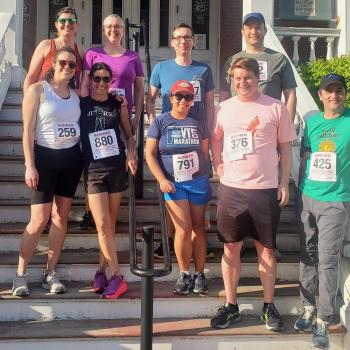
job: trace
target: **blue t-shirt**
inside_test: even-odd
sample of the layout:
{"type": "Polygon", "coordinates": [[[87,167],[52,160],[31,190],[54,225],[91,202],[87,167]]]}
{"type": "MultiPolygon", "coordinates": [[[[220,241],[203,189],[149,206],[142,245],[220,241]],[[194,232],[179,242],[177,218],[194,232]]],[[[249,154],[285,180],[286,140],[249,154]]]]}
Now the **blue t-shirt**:
{"type": "Polygon", "coordinates": [[[174,177],[173,156],[193,152],[197,152],[199,163],[199,170],[191,176],[194,178],[201,176],[209,176],[209,164],[202,152],[202,141],[208,138],[208,134],[207,129],[204,124],[189,116],[181,120],[173,118],[170,112],[166,112],[157,117],[154,122],[150,125],[147,137],[159,140],[159,164],[167,179],[171,181],[175,181],[174,177]]]}
{"type": "Polygon", "coordinates": [[[190,113],[192,117],[198,120],[205,120],[205,94],[215,88],[211,69],[207,64],[196,61],[192,61],[192,64],[188,66],[181,66],[176,63],[174,59],[168,60],[157,63],[153,69],[150,80],[150,85],[160,89],[162,97],[162,113],[169,112],[172,108],[169,97],[170,87],[178,80],[186,80],[194,83],[195,93],[196,93],[194,105],[190,108],[190,113]]]}

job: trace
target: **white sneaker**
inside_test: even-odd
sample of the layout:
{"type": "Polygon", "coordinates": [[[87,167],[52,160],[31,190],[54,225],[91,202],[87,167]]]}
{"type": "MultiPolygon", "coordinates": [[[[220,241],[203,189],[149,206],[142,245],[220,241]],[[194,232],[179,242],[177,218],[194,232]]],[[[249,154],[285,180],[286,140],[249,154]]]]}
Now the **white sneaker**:
{"type": "Polygon", "coordinates": [[[59,294],[64,293],[66,292],[66,288],[64,285],[58,278],[55,271],[51,271],[53,272],[48,272],[44,274],[42,281],[42,287],[50,291],[50,293],[59,294]]]}
{"type": "Polygon", "coordinates": [[[15,279],[13,281],[12,291],[12,295],[17,296],[27,296],[30,294],[29,291],[26,279],[27,274],[23,274],[25,275],[16,275],[15,279]]]}

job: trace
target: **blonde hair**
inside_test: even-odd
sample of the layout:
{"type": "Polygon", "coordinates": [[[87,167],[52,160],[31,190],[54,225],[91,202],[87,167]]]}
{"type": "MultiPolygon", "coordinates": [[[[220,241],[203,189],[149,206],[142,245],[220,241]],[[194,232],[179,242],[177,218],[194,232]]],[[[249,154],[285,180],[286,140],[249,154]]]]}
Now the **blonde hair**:
{"type": "Polygon", "coordinates": [[[116,19],[120,21],[122,24],[124,28],[125,26],[125,24],[123,20],[119,15],[115,14],[111,14],[107,16],[106,16],[103,21],[103,25],[105,25],[106,20],[111,18],[112,19],[116,19]]]}

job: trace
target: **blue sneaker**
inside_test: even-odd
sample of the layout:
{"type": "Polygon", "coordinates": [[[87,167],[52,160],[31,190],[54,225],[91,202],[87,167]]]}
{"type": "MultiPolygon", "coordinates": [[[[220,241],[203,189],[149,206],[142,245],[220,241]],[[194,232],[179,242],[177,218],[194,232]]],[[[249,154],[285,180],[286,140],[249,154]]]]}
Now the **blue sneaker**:
{"type": "Polygon", "coordinates": [[[294,325],[294,330],[298,331],[307,332],[311,332],[312,328],[316,321],[317,315],[317,311],[315,307],[316,306],[304,306],[303,312],[296,321],[294,325]]]}
{"type": "Polygon", "coordinates": [[[313,327],[313,332],[314,334],[312,340],[312,347],[325,350],[329,349],[329,323],[326,322],[319,318],[317,318],[317,320],[313,327]]]}

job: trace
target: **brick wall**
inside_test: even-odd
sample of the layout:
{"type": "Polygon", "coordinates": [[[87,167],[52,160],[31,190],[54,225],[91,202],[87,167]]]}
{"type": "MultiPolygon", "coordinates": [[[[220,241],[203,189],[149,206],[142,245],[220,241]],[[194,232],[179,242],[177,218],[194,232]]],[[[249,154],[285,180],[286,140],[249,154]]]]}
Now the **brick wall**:
{"type": "Polygon", "coordinates": [[[220,40],[220,67],[222,67],[226,59],[234,53],[241,51],[242,41],[241,35],[242,13],[242,2],[245,0],[221,0],[220,40]]]}

